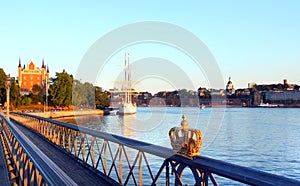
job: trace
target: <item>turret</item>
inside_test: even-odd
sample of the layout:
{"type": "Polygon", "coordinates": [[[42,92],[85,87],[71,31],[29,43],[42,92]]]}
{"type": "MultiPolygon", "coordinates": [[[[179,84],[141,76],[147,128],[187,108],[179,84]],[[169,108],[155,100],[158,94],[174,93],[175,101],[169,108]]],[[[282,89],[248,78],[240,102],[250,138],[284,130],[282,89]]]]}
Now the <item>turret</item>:
{"type": "Polygon", "coordinates": [[[21,68],[21,59],[19,57],[19,63],[18,68],[21,68]]]}
{"type": "Polygon", "coordinates": [[[20,74],[22,70],[21,63],[21,59],[19,58],[18,72],[18,76],[20,80],[20,74]]]}
{"type": "Polygon", "coordinates": [[[22,83],[22,72],[21,59],[19,58],[18,72],[18,83],[20,87],[22,83]]]}
{"type": "Polygon", "coordinates": [[[44,59],[42,61],[42,68],[45,68],[44,59]]]}
{"type": "Polygon", "coordinates": [[[48,89],[50,84],[49,83],[49,67],[47,64],[47,71],[46,69],[45,79],[47,82],[47,89],[48,89]]]}

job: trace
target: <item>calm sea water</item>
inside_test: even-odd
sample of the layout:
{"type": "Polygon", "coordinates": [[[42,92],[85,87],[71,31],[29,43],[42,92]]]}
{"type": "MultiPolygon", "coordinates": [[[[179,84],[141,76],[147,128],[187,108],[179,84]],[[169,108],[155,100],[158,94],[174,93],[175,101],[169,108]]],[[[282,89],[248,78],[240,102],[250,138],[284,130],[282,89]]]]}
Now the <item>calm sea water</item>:
{"type": "MultiPolygon", "coordinates": [[[[203,134],[203,147],[201,150],[201,155],[206,156],[240,165],[249,167],[299,180],[300,178],[300,109],[292,108],[208,108],[201,110],[198,108],[185,107],[181,108],[177,107],[139,107],[136,115],[124,116],[111,115],[102,117],[92,118],[87,118],[77,117],[78,124],[106,132],[118,134],[123,136],[140,140],[167,147],[171,147],[168,135],[168,131],[175,126],[180,126],[182,114],[186,115],[190,127],[197,128],[201,130],[203,134]]],[[[157,162],[159,166],[163,162],[157,162]]]]}

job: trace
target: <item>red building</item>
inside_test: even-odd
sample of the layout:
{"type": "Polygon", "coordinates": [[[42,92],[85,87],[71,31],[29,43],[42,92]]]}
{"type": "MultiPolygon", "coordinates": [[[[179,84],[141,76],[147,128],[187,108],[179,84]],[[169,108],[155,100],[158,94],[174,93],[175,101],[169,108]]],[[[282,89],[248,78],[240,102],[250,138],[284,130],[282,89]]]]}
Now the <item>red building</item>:
{"type": "Polygon", "coordinates": [[[30,92],[33,86],[33,85],[37,85],[41,87],[42,88],[44,88],[47,81],[47,86],[49,86],[49,67],[46,68],[45,64],[44,63],[44,59],[42,62],[42,67],[40,68],[35,65],[32,61],[31,61],[26,67],[24,63],[23,69],[21,65],[21,60],[19,60],[18,71],[18,82],[20,89],[20,90],[22,93],[26,93],[30,92]]]}

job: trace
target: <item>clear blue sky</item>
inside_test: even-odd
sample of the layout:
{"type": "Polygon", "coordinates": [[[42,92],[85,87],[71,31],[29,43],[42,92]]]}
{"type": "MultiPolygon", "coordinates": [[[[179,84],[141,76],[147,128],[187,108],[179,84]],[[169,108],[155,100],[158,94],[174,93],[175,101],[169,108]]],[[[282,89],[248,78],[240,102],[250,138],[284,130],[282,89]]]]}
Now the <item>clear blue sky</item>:
{"type": "MultiPolygon", "coordinates": [[[[235,87],[246,87],[248,82],[267,83],[280,83],[285,77],[289,82],[300,84],[299,68],[300,60],[300,1],[276,1],[272,0],[256,1],[188,1],[120,1],[27,1],[12,2],[1,0],[0,11],[0,67],[15,77],[17,73],[18,57],[22,59],[22,64],[34,61],[40,66],[43,57],[50,67],[51,75],[63,69],[70,73],[75,74],[81,59],[90,46],[98,39],[106,33],[123,25],[139,21],[149,20],[170,22],[191,31],[204,42],[216,58],[225,80],[231,75],[235,87]]],[[[131,50],[131,54],[139,56],[139,52],[131,50]]],[[[202,81],[200,77],[198,86],[202,86],[202,81]]],[[[198,79],[196,75],[191,78],[198,79]]],[[[102,86],[109,88],[107,84],[102,86]]],[[[105,79],[106,83],[111,80],[105,79]]]]}

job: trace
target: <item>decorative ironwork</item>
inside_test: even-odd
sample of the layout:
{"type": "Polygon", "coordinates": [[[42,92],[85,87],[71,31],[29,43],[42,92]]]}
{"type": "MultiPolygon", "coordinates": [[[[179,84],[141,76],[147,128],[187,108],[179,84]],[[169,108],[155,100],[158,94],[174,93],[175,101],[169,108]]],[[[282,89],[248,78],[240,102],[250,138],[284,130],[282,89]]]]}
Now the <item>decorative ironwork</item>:
{"type": "Polygon", "coordinates": [[[5,117],[1,117],[1,119],[2,131],[0,136],[3,147],[7,157],[7,164],[9,172],[9,177],[12,185],[16,184],[17,185],[47,185],[40,172],[19,142],[15,137],[7,123],[9,123],[3,118],[5,117]]]}
{"type": "MultiPolygon", "coordinates": [[[[151,185],[155,177],[155,174],[148,160],[148,156],[152,154],[161,158],[162,163],[166,157],[172,156],[172,152],[170,149],[130,139],[115,135],[109,134],[78,126],[53,120],[25,114],[19,115],[15,113],[11,115],[13,119],[34,130],[51,142],[57,145],[79,159],[83,162],[98,170],[117,181],[121,185],[151,185]],[[145,173],[150,176],[144,176],[145,173]]],[[[164,181],[160,179],[161,183],[164,181]]]]}
{"type": "Polygon", "coordinates": [[[174,127],[169,131],[169,135],[174,154],[177,154],[188,158],[192,158],[195,156],[199,156],[200,154],[201,147],[202,141],[202,134],[199,130],[195,129],[188,128],[188,123],[186,119],[185,115],[183,115],[181,125],[181,127],[174,127]]]}
{"type": "Polygon", "coordinates": [[[2,115],[0,115],[0,138],[6,155],[7,163],[11,185],[35,185],[39,186],[56,185],[78,185],[51,160],[24,135],[15,125],[8,120],[2,115]]]}

